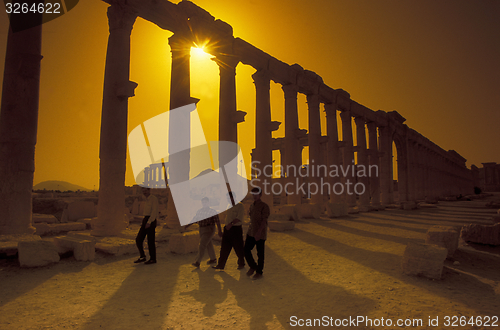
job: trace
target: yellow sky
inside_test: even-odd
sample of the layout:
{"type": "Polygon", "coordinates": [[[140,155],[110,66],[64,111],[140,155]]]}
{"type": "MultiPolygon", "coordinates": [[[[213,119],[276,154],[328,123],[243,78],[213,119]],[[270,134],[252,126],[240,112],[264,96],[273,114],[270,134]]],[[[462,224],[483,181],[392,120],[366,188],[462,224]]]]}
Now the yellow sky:
{"type": "MultiPolygon", "coordinates": [[[[296,63],[319,74],[329,86],[349,91],[352,99],[374,110],[397,111],[407,119],[406,124],[445,149],[454,149],[468,160],[468,165],[491,161],[500,162],[499,131],[500,115],[500,42],[500,1],[438,0],[377,0],[267,1],[261,0],[239,1],[220,0],[216,1],[201,0],[193,2],[233,26],[234,34],[288,64],[296,63]]],[[[97,0],[83,0],[69,13],[43,26],[43,52],[36,166],[34,183],[49,180],[63,180],[92,189],[98,187],[99,169],[98,153],[103,79],[108,30],[105,3],[97,0]]],[[[156,115],[168,110],[170,83],[170,51],[167,40],[171,33],[139,18],[132,33],[131,68],[130,79],[138,83],[135,96],[129,100],[129,130],[156,115]]],[[[218,140],[218,67],[212,61],[194,56],[191,63],[192,96],[199,98],[198,109],[208,140],[218,140]]],[[[239,141],[247,161],[255,142],[255,92],[251,75],[256,70],[240,63],[237,68],[237,107],[248,113],[245,123],[239,124],[239,141]]],[[[284,100],[281,86],[271,83],[272,120],[283,121],[284,100]]],[[[2,76],[8,24],[6,14],[0,13],[0,59],[2,76]]],[[[308,128],[305,96],[299,95],[300,128],[308,128]]],[[[126,185],[135,184],[128,161],[126,185]]],[[[274,137],[283,136],[283,125],[274,137]]]]}

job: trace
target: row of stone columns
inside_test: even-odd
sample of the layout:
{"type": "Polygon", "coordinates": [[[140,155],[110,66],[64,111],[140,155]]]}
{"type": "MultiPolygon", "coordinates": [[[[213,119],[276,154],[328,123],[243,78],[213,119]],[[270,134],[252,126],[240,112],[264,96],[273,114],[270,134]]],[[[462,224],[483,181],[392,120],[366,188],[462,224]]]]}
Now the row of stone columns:
{"type": "MultiPolygon", "coordinates": [[[[321,165],[342,165],[344,170],[354,166],[354,153],[357,152],[357,163],[367,168],[371,165],[378,167],[378,176],[356,178],[352,170],[345,171],[347,175],[341,178],[316,174],[308,178],[308,182],[321,188],[323,178],[332,186],[341,182],[345,187],[359,182],[365,187],[364,192],[357,197],[355,193],[346,192],[341,196],[330,191],[330,202],[335,203],[343,202],[351,206],[367,207],[393,203],[392,156],[393,129],[389,125],[379,126],[374,122],[366,122],[365,118],[352,113],[350,109],[339,109],[337,104],[325,101],[325,110],[327,117],[327,156],[322,155],[320,145],[321,129],[319,93],[313,91],[306,94],[308,107],[308,126],[309,165],[316,169],[321,165]],[[337,110],[341,110],[342,128],[342,142],[338,141],[337,120],[337,110]],[[352,118],[354,114],[356,128],[357,146],[353,145],[352,118]],[[368,129],[369,149],[366,144],[365,124],[368,129]]],[[[100,156],[101,162],[101,176],[98,225],[94,231],[94,235],[108,235],[116,232],[121,225],[120,221],[124,196],[123,186],[125,169],[127,121],[127,98],[132,96],[136,84],[129,81],[130,35],[136,15],[125,8],[113,5],[108,10],[110,29],[104,87],[100,156]]],[[[262,174],[257,177],[257,185],[263,188],[272,183],[272,177],[266,177],[263,167],[273,165],[272,153],[273,147],[272,131],[277,130],[280,124],[271,120],[270,95],[271,74],[266,70],[260,69],[253,76],[256,92],[256,110],[255,149],[253,155],[254,166],[262,174]]],[[[405,147],[410,154],[406,159],[399,157],[400,192],[399,200],[427,197],[444,192],[433,189],[429,183],[435,178],[439,183],[439,170],[421,146],[415,145],[405,147]]],[[[230,41],[223,41],[224,49],[214,59],[219,66],[220,77],[219,140],[237,142],[237,123],[242,121],[236,109],[236,94],[235,77],[238,58],[231,55],[230,41]]],[[[190,96],[190,79],[189,64],[192,41],[188,35],[177,32],[169,39],[172,55],[170,110],[197,101],[190,96]]],[[[301,136],[298,119],[297,95],[300,90],[296,84],[291,83],[282,85],[285,98],[285,149],[282,166],[294,166],[297,170],[301,168],[301,150],[299,140],[301,136]]],[[[170,154],[177,150],[182,154],[184,149],[188,150],[190,143],[189,127],[174,126],[169,129],[169,141],[175,141],[176,145],[169,145],[170,154]]],[[[184,151],[185,154],[170,160],[169,177],[181,180],[189,180],[189,151],[184,151]],[[181,162],[185,166],[176,166],[175,162],[181,162]]],[[[294,192],[297,184],[297,173],[288,172],[285,181],[294,192]]],[[[286,197],[289,204],[300,204],[302,196],[296,192],[286,197]]],[[[320,189],[311,195],[311,203],[323,203],[323,195],[320,189]]],[[[264,189],[263,200],[272,207],[274,194],[264,189]]],[[[176,218],[176,213],[173,203],[168,204],[168,218],[176,218]]],[[[219,159],[220,164],[225,164],[231,159],[219,159]]]]}
{"type": "MultiPolygon", "coordinates": [[[[363,207],[394,203],[394,187],[392,177],[392,144],[394,139],[398,148],[399,201],[428,198],[432,199],[459,191],[469,193],[469,171],[457,161],[453,161],[436,146],[400,135],[395,139],[396,128],[367,120],[364,116],[352,109],[350,100],[341,107],[332,100],[323,100],[320,91],[322,79],[308,71],[304,81],[313,81],[307,89],[309,165],[314,173],[307,180],[318,187],[311,197],[311,203],[323,203],[323,178],[332,186],[341,183],[346,187],[351,186],[351,193],[346,190],[343,195],[330,192],[330,202],[363,207]],[[354,158],[356,152],[359,165],[378,167],[378,176],[366,177],[353,175],[354,158]],[[322,151],[320,103],[324,103],[327,120],[326,156],[322,151]],[[342,165],[346,175],[340,178],[319,173],[318,168],[322,166],[342,165]],[[360,183],[366,188],[358,199],[352,188],[355,183],[360,183]],[[337,109],[342,120],[342,141],[338,140],[337,121],[337,109]],[[353,145],[352,117],[355,121],[357,146],[353,145]],[[365,124],[368,130],[368,147],[366,143],[365,124]]],[[[40,67],[41,27],[28,30],[23,42],[15,41],[10,31],[8,45],[0,125],[0,153],[0,174],[3,179],[0,226],[0,233],[14,233],[31,232],[31,207],[26,207],[31,198],[34,146],[36,142],[37,103],[40,67]],[[31,97],[18,97],[21,87],[29,89],[31,97]],[[10,103],[21,104],[19,110],[10,103]]],[[[116,235],[126,226],[123,215],[125,204],[125,176],[127,137],[128,98],[133,96],[137,84],[129,80],[130,54],[130,36],[137,13],[129,7],[116,3],[108,8],[109,32],[104,80],[100,148],[100,181],[98,217],[92,233],[97,236],[116,235]]],[[[219,52],[214,59],[220,68],[219,141],[237,142],[237,123],[243,121],[244,113],[236,110],[236,96],[235,75],[239,59],[232,55],[233,37],[221,37],[219,52]]],[[[254,161],[262,174],[257,178],[261,187],[272,183],[272,178],[264,176],[264,167],[273,165],[272,153],[273,147],[272,132],[278,129],[280,123],[271,121],[270,90],[271,72],[260,68],[252,77],[256,87],[256,120],[254,161]]],[[[297,98],[299,87],[294,83],[286,83],[282,86],[285,97],[285,128],[283,165],[296,167],[295,173],[287,172],[285,181],[295,193],[287,195],[288,204],[301,204],[302,195],[297,192],[297,172],[302,166],[301,157],[303,130],[299,129],[297,98]]],[[[190,96],[190,51],[193,44],[191,31],[185,27],[185,31],[177,31],[169,40],[172,56],[170,110],[199,101],[190,96]]],[[[169,129],[169,153],[177,155],[168,161],[171,184],[189,179],[190,139],[189,114],[184,113],[169,129]]],[[[161,176],[160,169],[152,167],[145,175],[145,181],[157,181],[161,176]]],[[[219,165],[225,164],[237,155],[236,147],[233,153],[220,153],[219,165]]],[[[169,195],[168,218],[175,222],[177,213],[169,195]]],[[[268,191],[262,199],[272,207],[273,195],[268,191]]],[[[298,72],[306,72],[292,65],[293,80],[298,81],[298,72]]]]}

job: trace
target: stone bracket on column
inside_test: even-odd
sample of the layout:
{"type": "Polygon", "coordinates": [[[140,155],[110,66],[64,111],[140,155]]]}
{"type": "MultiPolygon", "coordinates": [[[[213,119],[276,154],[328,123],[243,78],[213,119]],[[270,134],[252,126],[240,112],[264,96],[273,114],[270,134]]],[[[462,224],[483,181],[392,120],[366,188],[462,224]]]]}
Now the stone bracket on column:
{"type": "Polygon", "coordinates": [[[303,138],[307,136],[307,130],[305,129],[297,129],[295,132],[295,136],[298,140],[299,139],[303,138]]]}
{"type": "Polygon", "coordinates": [[[237,110],[234,114],[233,112],[232,121],[235,123],[240,123],[245,121],[245,117],[247,113],[247,112],[239,110],[237,110]]]}
{"type": "Polygon", "coordinates": [[[278,130],[280,125],[281,125],[281,122],[276,121],[272,121],[269,126],[270,131],[274,131],[278,130]]]}
{"type": "Polygon", "coordinates": [[[127,82],[122,82],[117,85],[116,90],[116,95],[117,97],[125,99],[126,98],[135,96],[135,92],[134,94],[135,88],[139,85],[135,82],[131,81],[125,81],[127,82]]]}

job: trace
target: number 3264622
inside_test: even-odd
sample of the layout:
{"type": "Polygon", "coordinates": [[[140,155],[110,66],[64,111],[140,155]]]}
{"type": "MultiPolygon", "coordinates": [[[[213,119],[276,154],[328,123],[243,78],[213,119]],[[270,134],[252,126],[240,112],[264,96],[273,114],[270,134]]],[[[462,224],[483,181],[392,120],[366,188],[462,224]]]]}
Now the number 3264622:
{"type": "Polygon", "coordinates": [[[34,13],[43,14],[61,14],[61,4],[56,2],[57,3],[35,3],[31,4],[27,3],[20,3],[16,2],[14,3],[6,3],[6,10],[7,14],[25,14],[29,13],[36,14],[34,13]]]}

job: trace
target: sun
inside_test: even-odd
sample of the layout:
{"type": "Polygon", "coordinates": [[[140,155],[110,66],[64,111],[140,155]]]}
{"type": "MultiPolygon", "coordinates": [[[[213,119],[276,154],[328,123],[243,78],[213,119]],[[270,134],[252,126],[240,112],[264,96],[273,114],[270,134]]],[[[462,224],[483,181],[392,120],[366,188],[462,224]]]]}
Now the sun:
{"type": "Polygon", "coordinates": [[[191,56],[192,60],[197,61],[203,61],[209,59],[211,59],[213,56],[205,51],[203,46],[199,47],[192,47],[191,50],[191,56]]]}

